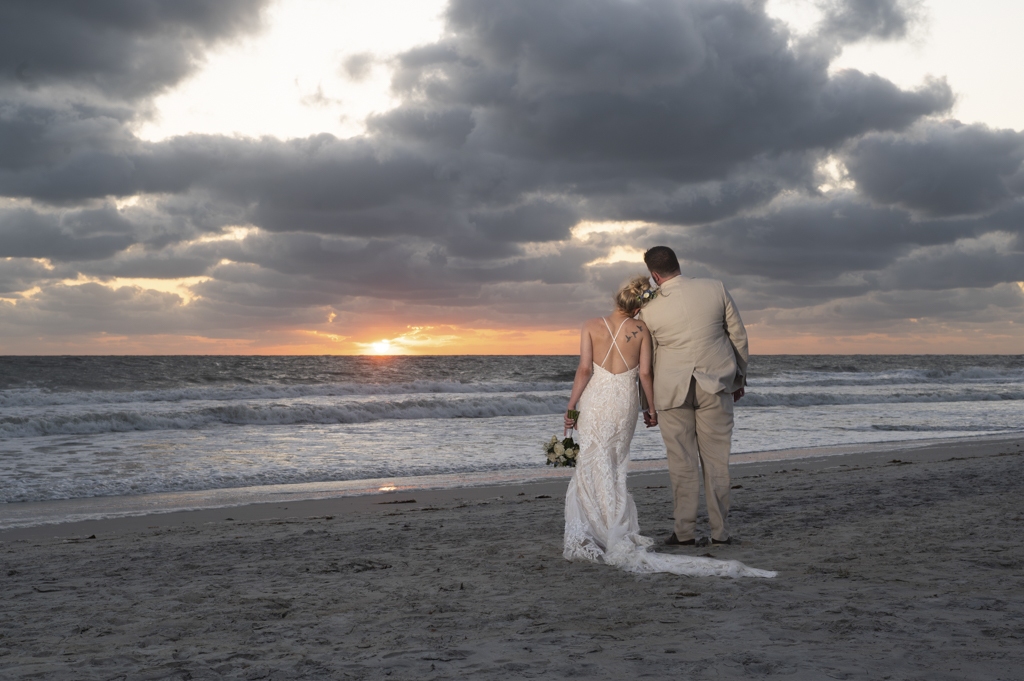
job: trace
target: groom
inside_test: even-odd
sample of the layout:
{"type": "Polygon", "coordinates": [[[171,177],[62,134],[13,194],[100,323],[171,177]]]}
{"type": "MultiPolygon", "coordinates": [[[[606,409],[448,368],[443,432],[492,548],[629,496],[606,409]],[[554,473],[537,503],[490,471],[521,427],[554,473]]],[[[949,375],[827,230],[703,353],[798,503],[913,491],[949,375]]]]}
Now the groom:
{"type": "Polygon", "coordinates": [[[655,421],[645,410],[645,421],[649,426],[659,424],[666,447],[669,471],[674,499],[674,533],[664,541],[669,545],[695,545],[700,478],[702,468],[712,545],[732,544],[728,523],[730,481],[728,468],[733,426],[733,402],[743,397],[748,358],[748,344],[745,328],[733,300],[720,280],[682,278],[676,254],[666,246],[655,246],[645,253],[644,260],[659,290],[657,297],[642,309],[640,317],[648,326],[653,337],[655,421]]]}

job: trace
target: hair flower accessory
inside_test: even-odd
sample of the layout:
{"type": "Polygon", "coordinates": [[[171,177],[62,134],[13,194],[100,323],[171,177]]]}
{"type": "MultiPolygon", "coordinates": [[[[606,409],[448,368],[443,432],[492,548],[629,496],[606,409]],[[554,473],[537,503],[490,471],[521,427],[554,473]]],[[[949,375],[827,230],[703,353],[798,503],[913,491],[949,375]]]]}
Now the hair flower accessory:
{"type": "Polygon", "coordinates": [[[653,289],[647,289],[645,290],[637,296],[637,300],[642,304],[649,302],[658,296],[658,289],[651,288],[653,289]]]}

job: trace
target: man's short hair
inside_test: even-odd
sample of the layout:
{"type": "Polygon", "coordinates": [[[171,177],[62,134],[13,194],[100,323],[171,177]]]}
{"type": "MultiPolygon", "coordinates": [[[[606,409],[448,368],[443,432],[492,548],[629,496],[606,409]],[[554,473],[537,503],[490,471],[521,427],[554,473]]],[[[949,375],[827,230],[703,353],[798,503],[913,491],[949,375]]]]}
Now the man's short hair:
{"type": "Polygon", "coordinates": [[[644,261],[649,270],[662,276],[667,276],[679,273],[680,269],[679,262],[673,250],[666,246],[655,246],[646,251],[644,255],[644,261]]]}

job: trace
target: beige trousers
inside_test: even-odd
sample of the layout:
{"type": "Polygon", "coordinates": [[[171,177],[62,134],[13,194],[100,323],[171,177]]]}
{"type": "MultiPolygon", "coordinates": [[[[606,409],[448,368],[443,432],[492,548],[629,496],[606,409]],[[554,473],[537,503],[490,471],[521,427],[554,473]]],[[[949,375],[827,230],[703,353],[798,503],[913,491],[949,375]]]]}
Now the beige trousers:
{"type": "Polygon", "coordinates": [[[733,396],[726,392],[714,394],[705,391],[691,378],[690,388],[683,406],[658,412],[658,421],[667,452],[668,465],[674,500],[674,530],[678,540],[685,541],[695,537],[699,499],[700,469],[703,469],[704,487],[712,539],[725,540],[730,536],[728,523],[730,480],[728,467],[734,418],[733,396]]]}

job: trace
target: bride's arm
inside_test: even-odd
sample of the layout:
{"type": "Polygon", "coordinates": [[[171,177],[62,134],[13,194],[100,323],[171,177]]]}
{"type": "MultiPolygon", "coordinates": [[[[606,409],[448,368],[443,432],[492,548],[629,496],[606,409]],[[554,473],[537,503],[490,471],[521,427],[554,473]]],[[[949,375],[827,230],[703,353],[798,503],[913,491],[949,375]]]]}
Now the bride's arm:
{"type": "Polygon", "coordinates": [[[643,323],[642,332],[643,332],[639,363],[639,375],[641,384],[647,403],[651,421],[648,426],[657,425],[657,414],[654,403],[653,376],[653,343],[648,327],[643,323]]]}
{"type": "Polygon", "coordinates": [[[566,429],[574,427],[573,420],[568,417],[568,410],[575,410],[579,399],[593,374],[593,348],[591,335],[586,322],[581,330],[580,353],[580,360],[577,368],[568,406],[564,417],[566,429]]]}

